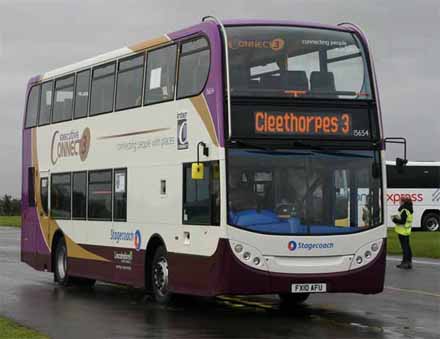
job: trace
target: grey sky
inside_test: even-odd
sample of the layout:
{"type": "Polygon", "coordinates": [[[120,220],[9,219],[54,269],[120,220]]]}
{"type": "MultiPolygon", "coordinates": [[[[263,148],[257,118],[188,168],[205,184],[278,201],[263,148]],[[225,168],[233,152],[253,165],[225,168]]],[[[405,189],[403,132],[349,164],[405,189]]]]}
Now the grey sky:
{"type": "MultiPolygon", "coordinates": [[[[224,0],[212,1],[204,0],[114,1],[104,0],[74,1],[0,0],[0,185],[0,194],[8,193],[18,197],[20,190],[21,129],[25,88],[28,77],[114,49],[197,23],[205,15],[214,15],[224,18],[258,18],[291,19],[335,24],[344,21],[356,22],[365,30],[372,46],[380,88],[386,136],[406,136],[409,141],[409,156],[411,160],[440,160],[440,110],[437,105],[440,98],[440,45],[438,35],[440,31],[440,0],[405,1],[401,0],[376,1],[316,0],[276,0],[266,1],[224,0]]],[[[400,150],[392,148],[387,158],[393,158],[400,150]]]]}

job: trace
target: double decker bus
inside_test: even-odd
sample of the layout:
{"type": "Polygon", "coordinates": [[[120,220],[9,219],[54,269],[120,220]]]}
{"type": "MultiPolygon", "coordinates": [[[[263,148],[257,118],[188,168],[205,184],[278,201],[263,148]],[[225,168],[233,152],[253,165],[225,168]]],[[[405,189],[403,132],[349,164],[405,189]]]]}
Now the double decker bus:
{"type": "Polygon", "coordinates": [[[410,197],[413,203],[414,213],[414,217],[413,228],[433,232],[440,230],[440,162],[428,161],[411,161],[406,164],[404,168],[399,168],[394,161],[387,161],[386,165],[387,169],[387,186],[386,203],[388,215],[396,214],[399,206],[400,198],[404,196],[410,197]]]}
{"type": "Polygon", "coordinates": [[[211,296],[230,294],[279,294],[284,302],[294,303],[304,301],[310,293],[345,292],[371,294],[383,291],[386,245],[386,227],[384,223],[384,149],[379,100],[373,66],[366,38],[358,27],[350,23],[333,26],[285,21],[243,20],[222,21],[207,16],[200,24],[33,77],[28,84],[23,133],[21,259],[36,269],[54,272],[55,280],[62,285],[73,283],[92,284],[97,280],[130,285],[150,291],[158,302],[166,302],[175,294],[211,296]]]}

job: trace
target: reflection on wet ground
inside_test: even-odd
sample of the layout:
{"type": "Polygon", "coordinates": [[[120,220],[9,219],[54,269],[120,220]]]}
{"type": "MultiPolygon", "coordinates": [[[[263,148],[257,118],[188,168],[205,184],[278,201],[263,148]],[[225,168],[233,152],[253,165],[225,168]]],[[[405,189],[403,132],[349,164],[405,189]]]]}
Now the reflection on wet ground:
{"type": "Polygon", "coordinates": [[[170,306],[162,306],[155,303],[142,291],[108,284],[98,284],[92,289],[83,289],[78,287],[60,288],[53,282],[51,274],[36,271],[19,262],[18,249],[19,236],[17,230],[5,231],[0,229],[0,314],[6,316],[49,335],[53,338],[69,339],[104,338],[171,338],[175,339],[240,338],[424,338],[437,338],[440,331],[440,274],[439,265],[419,265],[411,272],[404,272],[394,268],[394,261],[387,265],[387,285],[383,294],[369,296],[350,294],[328,294],[312,295],[305,304],[289,309],[281,307],[276,296],[227,296],[215,298],[180,297],[170,306]]]}

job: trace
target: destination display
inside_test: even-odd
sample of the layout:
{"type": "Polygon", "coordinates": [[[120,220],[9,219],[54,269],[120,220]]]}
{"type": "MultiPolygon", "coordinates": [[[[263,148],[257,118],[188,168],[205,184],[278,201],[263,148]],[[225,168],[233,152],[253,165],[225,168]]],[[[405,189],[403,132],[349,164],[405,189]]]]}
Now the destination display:
{"type": "Polygon", "coordinates": [[[316,109],[312,110],[296,109],[262,109],[256,110],[255,107],[236,107],[232,111],[232,133],[233,137],[251,138],[302,138],[339,139],[344,138],[367,139],[373,139],[376,133],[372,133],[370,125],[370,115],[368,110],[358,109],[350,109],[342,111],[331,109],[316,109]]]}

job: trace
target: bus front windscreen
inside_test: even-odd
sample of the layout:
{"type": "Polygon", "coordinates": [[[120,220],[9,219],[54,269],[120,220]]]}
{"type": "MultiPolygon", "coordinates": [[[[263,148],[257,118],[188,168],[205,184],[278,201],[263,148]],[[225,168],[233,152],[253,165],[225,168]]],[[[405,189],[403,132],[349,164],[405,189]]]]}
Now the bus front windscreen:
{"type": "Polygon", "coordinates": [[[284,26],[231,26],[226,28],[227,32],[229,59],[231,96],[242,97],[293,97],[339,99],[371,99],[371,88],[367,68],[365,53],[359,40],[353,33],[333,30],[284,26]]]}
{"type": "Polygon", "coordinates": [[[380,225],[383,221],[381,182],[378,163],[379,155],[376,151],[329,151],[307,150],[266,150],[254,148],[233,148],[228,150],[228,224],[256,232],[275,234],[335,234],[355,232],[380,225]]]}

